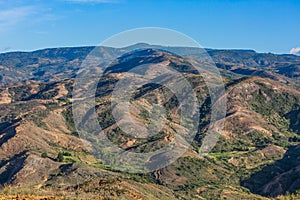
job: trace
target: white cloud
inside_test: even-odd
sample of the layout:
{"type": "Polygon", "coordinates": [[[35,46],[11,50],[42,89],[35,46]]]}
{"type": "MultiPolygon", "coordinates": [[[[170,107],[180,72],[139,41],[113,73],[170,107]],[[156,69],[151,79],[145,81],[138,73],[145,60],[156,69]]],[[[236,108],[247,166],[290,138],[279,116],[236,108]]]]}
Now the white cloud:
{"type": "Polygon", "coordinates": [[[4,28],[8,26],[13,25],[23,20],[30,15],[34,13],[34,7],[30,6],[23,6],[25,7],[21,7],[5,10],[0,10],[0,25],[3,29],[4,28]]]}
{"type": "Polygon", "coordinates": [[[300,47],[295,47],[297,48],[292,48],[289,53],[292,54],[300,55],[300,47]]]}

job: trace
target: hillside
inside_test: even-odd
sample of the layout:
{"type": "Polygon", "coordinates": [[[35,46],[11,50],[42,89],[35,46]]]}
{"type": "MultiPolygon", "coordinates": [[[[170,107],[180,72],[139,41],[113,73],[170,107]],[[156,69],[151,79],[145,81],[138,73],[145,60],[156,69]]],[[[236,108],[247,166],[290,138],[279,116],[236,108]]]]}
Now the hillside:
{"type": "Polygon", "coordinates": [[[138,44],[139,50],[135,46],[119,49],[101,47],[100,52],[104,62],[114,56],[122,55],[104,70],[104,75],[100,78],[95,98],[97,119],[107,137],[118,147],[131,152],[150,152],[163,147],[172,142],[177,133],[173,127],[183,128],[179,121],[181,108],[177,98],[171,90],[159,84],[150,84],[139,87],[132,96],[130,113],[134,122],[148,127],[150,115],[157,104],[166,107],[165,114],[157,120],[163,120],[166,124],[159,133],[147,138],[142,138],[143,130],[136,131],[138,137],[134,137],[120,129],[111,112],[111,104],[112,90],[123,77],[136,77],[141,72],[132,70],[135,66],[143,64],[148,66],[144,73],[150,78],[163,70],[175,69],[180,72],[191,84],[201,105],[199,128],[191,147],[172,164],[148,173],[128,173],[119,171],[108,165],[104,161],[98,160],[89,152],[92,144],[87,138],[82,138],[75,127],[72,116],[72,89],[75,76],[83,60],[93,47],[49,49],[24,53],[20,52],[0,54],[1,76],[0,107],[0,184],[4,198],[14,198],[15,194],[42,196],[59,199],[66,195],[68,198],[99,199],[263,199],[296,193],[299,188],[299,167],[298,156],[300,141],[300,93],[298,88],[300,57],[289,55],[260,54],[250,50],[208,50],[209,54],[221,70],[226,90],[225,94],[219,98],[227,98],[227,112],[225,118],[214,122],[213,128],[224,122],[224,130],[214,130],[219,133],[220,139],[212,151],[202,156],[199,155],[205,132],[209,127],[211,100],[203,76],[214,78],[214,74],[197,72],[187,57],[199,58],[197,50],[190,48],[158,48],[145,44],[138,44]]]}
{"type": "MultiPolygon", "coordinates": [[[[57,81],[68,78],[74,77],[79,68],[81,63],[88,54],[93,50],[97,52],[97,56],[104,62],[113,57],[118,57],[127,52],[140,49],[150,49],[148,48],[161,49],[171,52],[184,57],[192,57],[198,60],[203,54],[203,50],[197,48],[181,47],[167,47],[140,43],[131,46],[122,48],[100,47],[86,47],[58,48],[40,50],[32,52],[16,52],[0,54],[0,81],[1,85],[13,82],[33,80],[46,82],[53,81],[57,81]]],[[[259,76],[273,79],[280,82],[294,86],[299,86],[300,62],[300,57],[293,55],[279,55],[268,53],[258,53],[252,50],[219,50],[207,49],[207,53],[213,60],[218,68],[225,69],[224,75],[232,77],[236,75],[249,76],[259,76]]]]}

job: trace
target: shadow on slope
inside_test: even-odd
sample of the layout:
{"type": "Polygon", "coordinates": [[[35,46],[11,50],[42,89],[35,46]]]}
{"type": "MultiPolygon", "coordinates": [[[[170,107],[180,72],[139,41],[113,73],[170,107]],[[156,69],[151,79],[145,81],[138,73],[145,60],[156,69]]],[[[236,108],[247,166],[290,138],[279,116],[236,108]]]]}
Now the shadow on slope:
{"type": "Polygon", "coordinates": [[[271,164],[264,167],[258,172],[254,174],[248,179],[243,181],[241,185],[247,188],[252,192],[256,194],[261,194],[259,195],[270,197],[274,197],[288,193],[293,193],[300,189],[300,145],[295,146],[291,146],[287,151],[281,160],[279,160],[271,164]]]}

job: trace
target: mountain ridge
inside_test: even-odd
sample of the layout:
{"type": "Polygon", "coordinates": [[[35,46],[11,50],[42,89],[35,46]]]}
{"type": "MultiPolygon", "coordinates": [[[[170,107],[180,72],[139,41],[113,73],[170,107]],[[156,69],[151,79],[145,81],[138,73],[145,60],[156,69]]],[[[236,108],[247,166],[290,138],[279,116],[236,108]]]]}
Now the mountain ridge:
{"type": "MultiPolygon", "coordinates": [[[[172,164],[151,173],[142,173],[132,174],[116,170],[97,159],[89,151],[91,143],[81,138],[75,127],[72,114],[72,87],[76,71],[82,62],[75,55],[84,58],[84,53],[79,50],[72,53],[72,49],[65,52],[63,48],[56,52],[66,57],[62,61],[55,55],[56,49],[49,53],[48,60],[39,62],[40,54],[44,54],[42,49],[36,56],[37,60],[27,57],[21,59],[29,59],[18,67],[10,60],[12,70],[27,68],[28,62],[37,66],[29,66],[32,74],[29,81],[25,79],[28,71],[18,74],[27,81],[11,78],[11,85],[2,85],[0,93],[0,185],[9,195],[8,189],[36,194],[35,192],[53,194],[58,198],[64,194],[76,199],[79,194],[84,195],[83,200],[100,197],[106,198],[143,199],[227,199],[267,199],[274,196],[285,195],[289,192],[296,193],[300,188],[294,185],[280,190],[276,178],[280,178],[279,184],[290,183],[283,175],[294,173],[293,168],[298,169],[299,163],[295,162],[291,169],[285,162],[289,155],[295,155],[291,151],[299,149],[292,147],[299,145],[300,94],[295,85],[278,80],[283,74],[269,73],[270,68],[283,68],[290,65],[294,67],[293,73],[297,74],[297,59],[292,61],[292,56],[278,64],[277,56],[268,57],[262,62],[254,56],[252,51],[236,52],[212,52],[213,58],[218,62],[226,90],[227,106],[227,115],[214,125],[224,120],[225,126],[220,132],[220,139],[212,151],[200,158],[202,140],[209,125],[211,103],[208,90],[203,79],[203,72],[193,73],[189,70],[183,70],[183,75],[191,84],[201,105],[200,114],[199,130],[189,150],[172,164]],[[264,73],[261,77],[253,76],[252,72],[245,77],[245,69],[264,73]],[[264,180],[261,174],[268,171],[268,176],[264,180]],[[255,187],[256,182],[265,189],[261,190],[255,187]],[[271,185],[277,187],[276,192],[272,191],[271,185]],[[258,69],[254,69],[251,63],[256,63],[258,69]],[[274,170],[277,166],[283,166],[282,168],[274,170]],[[33,74],[41,71],[45,73],[33,74]]],[[[149,152],[162,147],[173,140],[175,133],[171,126],[179,127],[180,105],[174,93],[159,85],[144,85],[135,92],[132,99],[132,118],[136,123],[147,125],[153,104],[160,103],[166,108],[166,125],[159,134],[145,139],[136,138],[119,129],[112,115],[110,101],[112,91],[117,82],[142,60],[149,58],[150,69],[157,64],[181,70],[184,65],[193,66],[185,56],[158,50],[141,49],[127,54],[117,58],[110,69],[117,69],[114,74],[109,71],[100,78],[96,94],[96,106],[97,120],[110,140],[121,148],[134,152],[149,152]],[[134,53],[141,52],[140,58],[134,53]],[[173,63],[170,67],[166,61],[173,63]],[[162,55],[163,59],[155,60],[162,55]]],[[[119,53],[113,48],[108,51],[101,49],[103,60],[119,53]]],[[[298,77],[284,76],[284,80],[297,83],[298,77]]],[[[297,176],[297,169],[293,175],[297,176]]]]}

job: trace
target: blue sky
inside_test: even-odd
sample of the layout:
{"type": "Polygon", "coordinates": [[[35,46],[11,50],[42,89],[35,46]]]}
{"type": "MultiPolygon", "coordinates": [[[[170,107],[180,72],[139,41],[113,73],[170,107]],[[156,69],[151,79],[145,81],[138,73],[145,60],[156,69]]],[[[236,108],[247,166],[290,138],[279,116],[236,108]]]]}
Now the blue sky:
{"type": "Polygon", "coordinates": [[[129,29],[144,27],[162,27],[176,30],[190,36],[203,46],[211,48],[242,49],[253,49],[259,52],[287,53],[293,48],[300,47],[300,1],[294,0],[256,0],[209,0],[205,1],[197,0],[182,1],[176,0],[157,1],[129,0],[54,0],[50,1],[44,0],[0,0],[0,52],[22,50],[32,50],[50,47],[96,45],[110,36],[129,29]]]}

